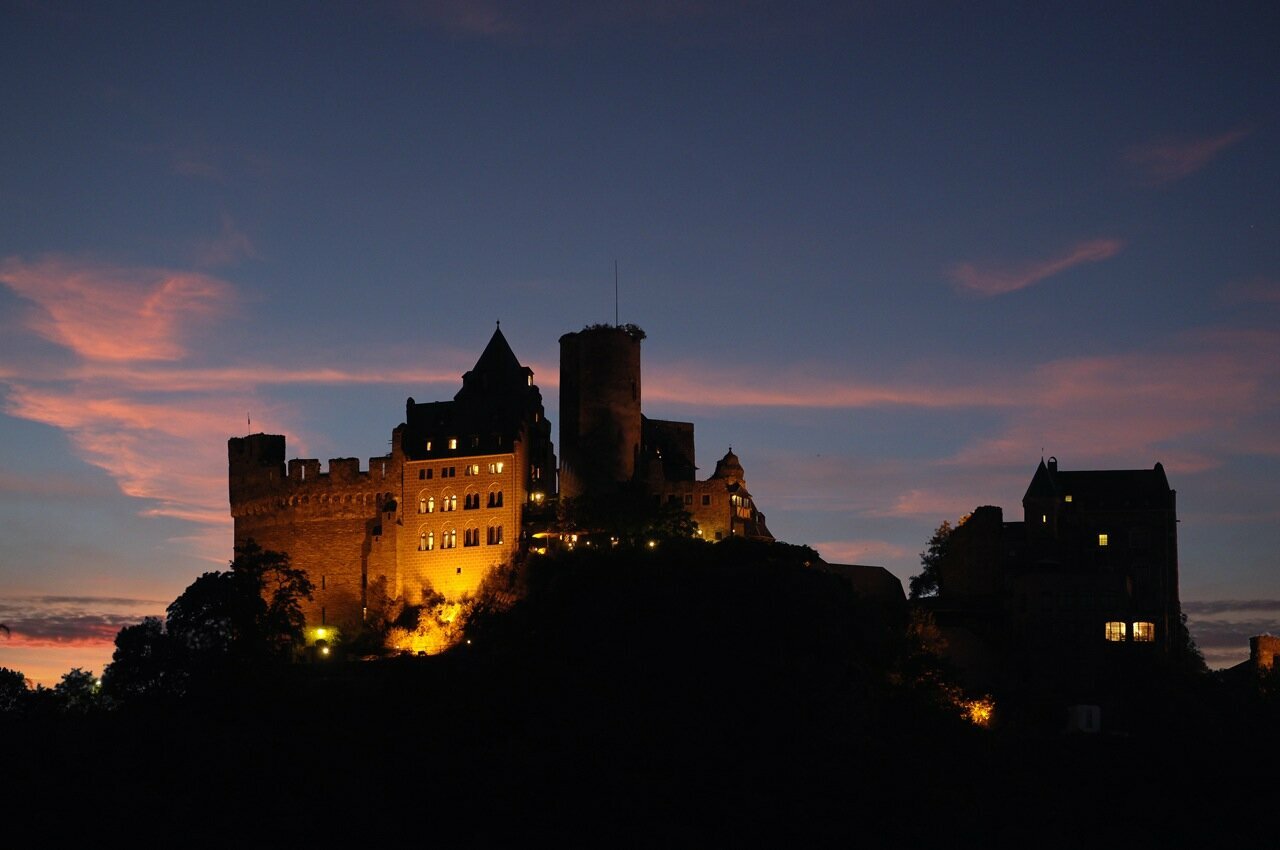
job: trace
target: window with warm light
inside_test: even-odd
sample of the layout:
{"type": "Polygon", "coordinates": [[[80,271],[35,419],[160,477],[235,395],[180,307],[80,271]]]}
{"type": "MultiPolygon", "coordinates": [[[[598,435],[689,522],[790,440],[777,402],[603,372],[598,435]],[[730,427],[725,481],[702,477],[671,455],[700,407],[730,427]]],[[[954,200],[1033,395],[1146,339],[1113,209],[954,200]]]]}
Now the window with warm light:
{"type": "Polygon", "coordinates": [[[420,495],[418,502],[418,513],[423,514],[428,513],[428,501],[426,496],[420,495]]]}
{"type": "Polygon", "coordinates": [[[478,464],[469,464],[464,469],[464,475],[469,476],[479,475],[480,471],[480,465],[478,464]]]}
{"type": "Polygon", "coordinates": [[[434,532],[426,531],[420,532],[418,550],[421,551],[430,551],[434,549],[434,532]]]}
{"type": "Polygon", "coordinates": [[[441,549],[449,549],[456,548],[456,529],[449,529],[441,533],[441,549]]]}
{"type": "Polygon", "coordinates": [[[1133,640],[1136,642],[1154,642],[1154,623],[1138,621],[1133,623],[1133,640]]]}
{"type": "Polygon", "coordinates": [[[451,450],[456,450],[458,442],[456,438],[450,438],[448,441],[448,448],[451,450]]]}
{"type": "Polygon", "coordinates": [[[1098,533],[1098,546],[1103,549],[1109,545],[1109,538],[1108,534],[1104,533],[1098,533]]]}
{"type": "Polygon", "coordinates": [[[1126,638],[1126,623],[1121,621],[1108,621],[1105,625],[1105,630],[1106,640],[1110,642],[1123,642],[1126,638]]]}
{"type": "Polygon", "coordinates": [[[457,497],[453,493],[442,497],[440,504],[441,511],[448,512],[456,510],[457,504],[457,497]]]}
{"type": "Polygon", "coordinates": [[[502,473],[504,468],[504,463],[500,461],[498,462],[492,462],[488,464],[488,469],[489,473],[494,474],[502,473]]]}
{"type": "Polygon", "coordinates": [[[1073,501],[1073,497],[1071,494],[1067,494],[1066,496],[1065,494],[1064,501],[1067,503],[1072,503],[1073,501]]]}

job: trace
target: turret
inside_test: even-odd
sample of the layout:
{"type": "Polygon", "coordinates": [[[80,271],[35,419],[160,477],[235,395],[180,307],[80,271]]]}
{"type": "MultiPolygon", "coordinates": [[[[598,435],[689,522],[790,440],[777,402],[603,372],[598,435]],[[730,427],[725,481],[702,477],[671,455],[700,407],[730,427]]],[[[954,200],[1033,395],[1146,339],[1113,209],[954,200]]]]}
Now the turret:
{"type": "Polygon", "coordinates": [[[634,479],[642,440],[640,345],[644,332],[633,326],[598,325],[561,336],[560,425],[561,472],[560,489],[563,497],[572,498],[588,491],[611,489],[634,479]]]}

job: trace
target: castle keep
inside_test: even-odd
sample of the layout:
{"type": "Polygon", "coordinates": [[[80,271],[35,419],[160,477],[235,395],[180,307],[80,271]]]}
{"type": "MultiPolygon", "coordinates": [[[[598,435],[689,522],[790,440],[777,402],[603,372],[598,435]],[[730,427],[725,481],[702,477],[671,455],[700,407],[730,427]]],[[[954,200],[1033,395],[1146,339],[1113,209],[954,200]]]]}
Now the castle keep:
{"type": "Polygon", "coordinates": [[[704,539],[715,540],[734,535],[773,539],[747,490],[742,465],[730,450],[707,481],[695,480],[693,424],[647,419],[640,408],[640,329],[599,325],[561,338],[561,450],[564,456],[557,487],[557,463],[541,395],[530,370],[519,362],[499,328],[451,401],[420,403],[407,399],[404,421],[393,430],[389,454],[371,458],[363,471],[357,458],[335,458],[322,473],[318,459],[287,459],[284,435],[255,434],[228,440],[230,506],[237,547],[251,538],[264,548],[288,552],[294,565],[306,570],[316,589],[304,610],[309,625],[355,626],[364,619],[372,585],[413,605],[433,591],[453,600],[475,591],[489,569],[510,561],[535,532],[554,529],[557,497],[582,498],[623,486],[640,486],[656,500],[680,505],[693,516],[704,539]]]}

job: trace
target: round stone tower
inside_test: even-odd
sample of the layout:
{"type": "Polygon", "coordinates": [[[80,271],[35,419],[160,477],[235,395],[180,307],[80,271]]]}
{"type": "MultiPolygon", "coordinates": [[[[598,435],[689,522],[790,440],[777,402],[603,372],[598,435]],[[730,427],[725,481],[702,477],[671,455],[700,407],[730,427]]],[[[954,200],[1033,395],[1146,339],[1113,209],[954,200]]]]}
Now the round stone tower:
{"type": "Polygon", "coordinates": [[[617,326],[597,325],[560,337],[560,493],[563,498],[575,498],[585,492],[608,490],[633,479],[641,444],[641,379],[640,354],[643,331],[632,325],[617,326]]]}

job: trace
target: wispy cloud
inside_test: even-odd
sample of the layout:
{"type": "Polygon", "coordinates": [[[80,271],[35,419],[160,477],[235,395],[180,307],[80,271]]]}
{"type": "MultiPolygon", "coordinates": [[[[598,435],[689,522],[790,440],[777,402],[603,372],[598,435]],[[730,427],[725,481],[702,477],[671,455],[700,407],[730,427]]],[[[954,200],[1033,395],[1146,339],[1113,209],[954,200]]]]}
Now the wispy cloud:
{"type": "Polygon", "coordinates": [[[221,219],[221,230],[215,237],[196,240],[194,247],[194,257],[196,265],[203,268],[216,268],[235,264],[243,260],[257,258],[258,252],[249,236],[237,226],[230,216],[224,214],[221,219]]]}
{"type": "Polygon", "coordinates": [[[138,622],[146,616],[162,616],[168,603],[160,600],[112,597],[63,596],[0,597],[0,620],[8,625],[11,631],[10,639],[14,645],[27,647],[112,644],[119,629],[138,622]]]}
{"type": "Polygon", "coordinates": [[[191,272],[149,268],[125,268],[48,256],[34,262],[11,257],[0,263],[0,281],[38,308],[28,327],[46,339],[89,359],[119,361],[180,359],[186,352],[180,332],[227,310],[234,290],[222,280],[191,272]]]}
{"type": "Polygon", "coordinates": [[[879,382],[859,379],[815,376],[812,370],[797,366],[772,371],[719,369],[691,363],[675,364],[668,363],[646,370],[644,393],[651,400],[707,407],[849,408],[909,407],[930,409],[998,407],[1015,402],[1012,393],[1001,387],[958,386],[941,382],[879,382]]]}
{"type": "Polygon", "coordinates": [[[1117,255],[1125,247],[1122,240],[1111,238],[1102,238],[1079,243],[1063,253],[1049,258],[1015,264],[978,264],[963,262],[952,265],[947,271],[948,276],[960,290],[986,297],[1004,294],[1023,289],[1049,277],[1059,274],[1081,264],[1103,261],[1117,255]]]}
{"type": "Polygon", "coordinates": [[[878,565],[888,561],[898,561],[915,557],[917,553],[907,547],[887,541],[879,540],[854,540],[850,541],[826,541],[810,544],[824,560],[830,563],[865,564],[878,565]]]}
{"type": "Polygon", "coordinates": [[[1248,136],[1248,130],[1237,129],[1215,136],[1195,138],[1170,139],[1133,146],[1126,152],[1125,158],[1138,169],[1146,182],[1153,185],[1161,185],[1178,181],[1200,170],[1221,153],[1248,136]]]}
{"type": "Polygon", "coordinates": [[[1268,278],[1259,276],[1246,280],[1238,281],[1228,284],[1221,289],[1220,296],[1224,302],[1235,305],[1274,304],[1280,304],[1280,279],[1268,278]]]}

